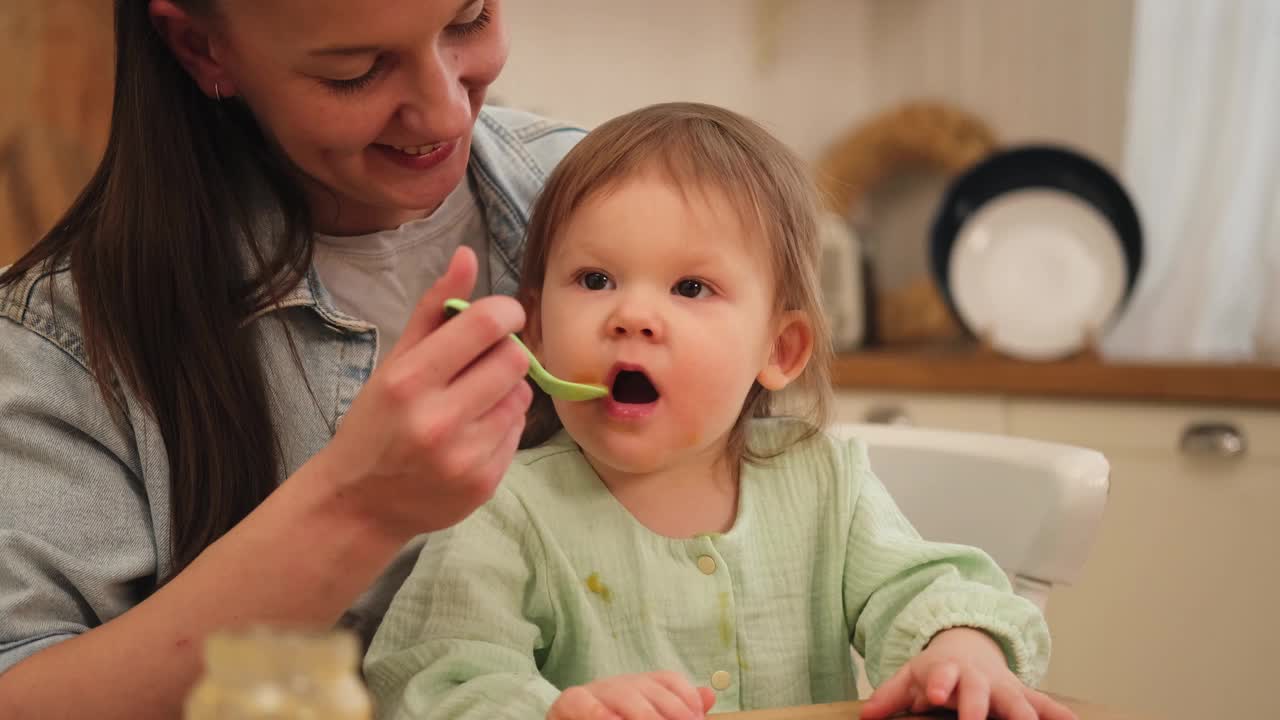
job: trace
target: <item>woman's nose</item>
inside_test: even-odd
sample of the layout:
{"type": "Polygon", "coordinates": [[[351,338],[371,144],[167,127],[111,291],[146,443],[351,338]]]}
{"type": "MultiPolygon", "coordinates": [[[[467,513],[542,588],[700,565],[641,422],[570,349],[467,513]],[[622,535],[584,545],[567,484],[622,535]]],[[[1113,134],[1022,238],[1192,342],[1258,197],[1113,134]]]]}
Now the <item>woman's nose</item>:
{"type": "Polygon", "coordinates": [[[471,122],[471,105],[468,92],[460,78],[460,70],[453,61],[433,49],[425,53],[407,74],[407,96],[400,109],[401,122],[410,130],[432,140],[441,141],[464,135],[471,122]]]}

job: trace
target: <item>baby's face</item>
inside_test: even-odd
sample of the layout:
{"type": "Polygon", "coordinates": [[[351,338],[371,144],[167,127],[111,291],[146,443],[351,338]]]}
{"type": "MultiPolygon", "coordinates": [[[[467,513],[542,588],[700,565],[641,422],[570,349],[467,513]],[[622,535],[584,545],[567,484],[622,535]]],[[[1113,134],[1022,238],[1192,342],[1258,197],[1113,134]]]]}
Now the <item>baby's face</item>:
{"type": "Polygon", "coordinates": [[[586,201],[558,233],[549,258],[539,309],[540,337],[533,342],[540,359],[553,374],[573,381],[603,383],[612,389],[608,399],[583,403],[555,402],[564,425],[592,460],[625,473],[653,472],[722,449],[752,385],[769,361],[778,326],[774,311],[775,283],[763,239],[743,226],[737,210],[719,190],[689,187],[684,192],[659,174],[643,174],[586,201]]]}

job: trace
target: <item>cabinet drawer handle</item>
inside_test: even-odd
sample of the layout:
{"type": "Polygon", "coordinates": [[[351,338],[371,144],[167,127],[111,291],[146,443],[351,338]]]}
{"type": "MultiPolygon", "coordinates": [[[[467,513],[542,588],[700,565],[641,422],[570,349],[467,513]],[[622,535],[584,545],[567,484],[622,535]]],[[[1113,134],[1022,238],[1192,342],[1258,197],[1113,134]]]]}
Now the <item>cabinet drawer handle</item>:
{"type": "Polygon", "coordinates": [[[1236,458],[1244,455],[1248,447],[1244,434],[1233,425],[1224,423],[1195,423],[1185,428],[1180,441],[1180,449],[1188,455],[1228,458],[1236,458]]]}
{"type": "Polygon", "coordinates": [[[874,406],[867,411],[865,415],[865,422],[873,424],[883,424],[888,425],[911,426],[915,424],[906,411],[899,407],[891,406],[874,406]]]}

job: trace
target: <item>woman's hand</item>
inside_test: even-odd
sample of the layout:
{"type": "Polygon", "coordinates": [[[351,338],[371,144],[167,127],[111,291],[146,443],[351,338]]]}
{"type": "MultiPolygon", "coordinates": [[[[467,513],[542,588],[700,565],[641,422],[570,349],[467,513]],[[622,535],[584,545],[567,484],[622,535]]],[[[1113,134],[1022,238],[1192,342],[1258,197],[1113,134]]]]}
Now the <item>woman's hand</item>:
{"type": "Polygon", "coordinates": [[[1076,720],[1074,713],[1046,695],[1025,686],[1008,668],[1002,651],[993,639],[982,631],[966,628],[954,628],[935,635],[927,647],[878,688],[863,706],[861,717],[867,720],[877,720],[903,711],[919,713],[933,707],[945,707],[958,711],[959,720],[984,720],[989,715],[1010,720],[1076,720]]]}
{"type": "Polygon", "coordinates": [[[547,720],[702,720],[714,705],[715,693],[709,688],[695,688],[681,675],[671,672],[655,672],[610,677],[565,690],[548,711],[547,720]]]}
{"type": "Polygon", "coordinates": [[[361,390],[329,445],[312,460],[321,464],[320,473],[334,482],[342,505],[365,515],[375,528],[402,539],[455,525],[491,497],[511,461],[523,429],[531,392],[523,378],[528,366],[524,353],[505,337],[523,326],[525,313],[510,297],[490,297],[477,300],[468,311],[444,324],[443,302],[450,297],[469,297],[474,286],[477,260],[470,248],[458,249],[444,275],[423,295],[400,340],[361,390]]]}

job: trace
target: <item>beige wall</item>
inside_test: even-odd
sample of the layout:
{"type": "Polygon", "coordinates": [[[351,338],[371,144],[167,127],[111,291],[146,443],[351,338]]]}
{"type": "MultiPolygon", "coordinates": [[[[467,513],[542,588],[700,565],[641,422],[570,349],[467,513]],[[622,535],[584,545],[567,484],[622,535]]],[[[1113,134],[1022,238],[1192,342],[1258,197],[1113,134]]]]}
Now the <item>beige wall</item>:
{"type": "MultiPolygon", "coordinates": [[[[647,103],[676,99],[721,103],[761,120],[805,158],[815,159],[841,135],[876,113],[914,99],[944,100],[978,116],[994,131],[1000,143],[1043,141],[1071,145],[1119,171],[1123,158],[1133,0],[651,0],[507,0],[513,45],[511,60],[495,91],[502,101],[589,125],[647,103]]],[[[901,175],[870,193],[852,219],[873,261],[875,284],[886,308],[884,293],[901,291],[916,299],[927,283],[928,239],[933,213],[950,178],[925,172],[901,175]]]]}
{"type": "Polygon", "coordinates": [[[1082,147],[1116,170],[1122,165],[1133,7],[1133,0],[895,0],[887,2],[868,0],[871,43],[867,53],[874,63],[873,95],[877,103],[891,103],[922,94],[952,101],[981,114],[1003,140],[1055,140],[1082,147]]]}
{"type": "Polygon", "coordinates": [[[862,0],[644,0],[508,0],[506,5],[512,36],[512,57],[495,91],[506,102],[589,125],[645,104],[668,100],[695,100],[721,104],[764,120],[785,140],[811,158],[853,119],[872,110],[872,68],[863,58],[870,44],[869,3],[862,0]]]}
{"type": "MultiPolygon", "coordinates": [[[[814,158],[840,133],[879,109],[909,98],[932,97],[953,101],[982,116],[1005,140],[1053,140],[1079,146],[1115,168],[1122,162],[1132,0],[644,0],[505,0],[513,42],[511,61],[494,91],[502,100],[590,125],[645,103],[671,99],[695,99],[723,104],[761,119],[805,157],[814,158]]],[[[111,88],[110,3],[99,0],[3,0],[0,9],[0,141],[0,265],[51,224],[87,176],[102,149],[111,88]]]]}
{"type": "Polygon", "coordinates": [[[1051,140],[1079,146],[1115,168],[1122,160],[1133,0],[682,0],[507,0],[513,43],[511,62],[496,90],[504,100],[590,125],[641,104],[669,99],[696,99],[724,104],[768,122],[778,134],[806,157],[815,157],[839,132],[877,110],[909,98],[928,97],[952,101],[980,115],[1006,140],[1051,140]]]}

